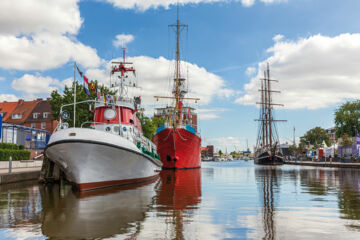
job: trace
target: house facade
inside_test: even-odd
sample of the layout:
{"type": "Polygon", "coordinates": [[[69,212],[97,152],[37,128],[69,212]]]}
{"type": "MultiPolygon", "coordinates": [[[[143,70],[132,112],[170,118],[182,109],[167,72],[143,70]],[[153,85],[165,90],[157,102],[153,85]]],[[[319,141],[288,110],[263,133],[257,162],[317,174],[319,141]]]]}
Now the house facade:
{"type": "Polygon", "coordinates": [[[3,122],[8,123],[25,126],[30,128],[34,128],[39,129],[46,131],[50,134],[54,131],[57,125],[57,121],[53,119],[52,114],[51,106],[49,102],[49,98],[44,100],[40,98],[32,101],[25,101],[22,99],[18,100],[18,102],[4,102],[0,103],[0,114],[3,115],[3,122]]]}

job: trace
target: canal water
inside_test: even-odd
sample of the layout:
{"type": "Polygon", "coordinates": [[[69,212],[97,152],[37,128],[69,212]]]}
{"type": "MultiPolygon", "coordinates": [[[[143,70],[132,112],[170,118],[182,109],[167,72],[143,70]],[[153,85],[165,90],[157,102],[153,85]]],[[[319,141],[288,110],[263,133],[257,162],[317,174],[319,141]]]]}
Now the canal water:
{"type": "Polygon", "coordinates": [[[174,239],[346,239],[360,239],[360,171],[351,169],[339,169],[290,166],[285,165],[275,167],[255,166],[252,162],[235,161],[231,162],[219,162],[203,163],[202,169],[181,171],[163,171],[158,179],[149,183],[82,193],[73,192],[70,186],[43,186],[33,182],[0,186],[0,239],[174,239]]]}

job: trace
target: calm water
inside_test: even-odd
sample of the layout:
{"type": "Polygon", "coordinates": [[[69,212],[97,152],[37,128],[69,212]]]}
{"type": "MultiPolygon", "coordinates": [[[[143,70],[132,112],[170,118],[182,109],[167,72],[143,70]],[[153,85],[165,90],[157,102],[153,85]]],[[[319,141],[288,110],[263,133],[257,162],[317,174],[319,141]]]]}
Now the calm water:
{"type": "Polygon", "coordinates": [[[57,185],[46,187],[32,183],[28,183],[0,186],[0,239],[179,239],[356,239],[360,239],[360,170],[303,167],[293,166],[271,167],[254,166],[251,162],[236,161],[238,162],[204,163],[202,170],[168,171],[161,172],[160,178],[153,182],[135,186],[89,192],[81,195],[74,193],[68,185],[61,188],[57,185]]]}

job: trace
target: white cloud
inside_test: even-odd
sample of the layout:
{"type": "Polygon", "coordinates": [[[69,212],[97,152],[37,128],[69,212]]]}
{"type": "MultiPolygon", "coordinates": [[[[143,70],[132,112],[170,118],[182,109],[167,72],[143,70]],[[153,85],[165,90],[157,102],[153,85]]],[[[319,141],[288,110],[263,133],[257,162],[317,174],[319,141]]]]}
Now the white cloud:
{"type": "Polygon", "coordinates": [[[78,5],[78,0],[48,1],[49,0],[21,0],[17,1],[7,0],[0,1],[0,57],[0,68],[23,70],[44,70],[58,67],[71,60],[75,60],[85,67],[95,67],[99,65],[101,61],[97,54],[96,50],[77,41],[75,36],[81,26],[82,22],[78,5]]]}
{"type": "Polygon", "coordinates": [[[286,2],[289,0],[259,0],[262,2],[266,4],[279,3],[286,2]]]}
{"type": "Polygon", "coordinates": [[[242,2],[243,6],[248,7],[252,6],[253,4],[254,6],[255,0],[241,0],[241,4],[242,2]]]}
{"type": "Polygon", "coordinates": [[[0,55],[2,56],[0,59],[0,67],[7,69],[30,70],[44,70],[59,67],[71,60],[75,60],[83,66],[86,67],[95,67],[99,65],[101,61],[97,54],[96,50],[75,40],[71,40],[69,37],[62,35],[55,35],[47,33],[41,33],[35,35],[30,38],[25,36],[19,37],[8,35],[0,35],[0,55]]]}
{"type": "Polygon", "coordinates": [[[29,98],[43,94],[48,95],[53,91],[62,88],[66,85],[71,86],[71,78],[68,78],[63,81],[60,81],[57,79],[52,78],[48,76],[44,77],[38,74],[36,75],[26,74],[21,77],[17,79],[14,79],[12,83],[12,88],[23,93],[25,98],[29,98]]]}
{"type": "Polygon", "coordinates": [[[360,87],[359,81],[360,77],[360,68],[357,66],[360,61],[360,34],[343,34],[333,37],[329,37],[320,35],[316,35],[294,41],[290,41],[280,40],[275,42],[274,46],[267,50],[271,55],[268,59],[258,64],[258,74],[249,83],[245,85],[245,94],[236,100],[237,104],[252,105],[259,99],[259,94],[258,90],[260,81],[258,80],[262,75],[268,61],[270,63],[271,77],[280,81],[279,83],[273,85],[273,90],[278,89],[283,92],[277,96],[274,96],[274,101],[284,103],[286,108],[291,109],[305,108],[310,109],[315,109],[327,107],[340,103],[347,99],[354,99],[359,97],[360,87]]]}
{"type": "MultiPolygon", "coordinates": [[[[137,9],[141,11],[144,11],[152,8],[156,9],[160,7],[167,9],[172,5],[176,5],[178,3],[182,5],[187,4],[213,3],[220,2],[228,2],[232,1],[237,2],[241,2],[242,5],[246,7],[250,7],[250,6],[254,5],[256,0],[145,0],[102,0],[114,5],[115,7],[125,9],[137,9]]],[[[287,2],[287,0],[259,0],[267,4],[274,3],[287,2]]]]}
{"type": "MultiPolygon", "coordinates": [[[[154,104],[155,102],[154,96],[159,95],[170,95],[173,82],[172,77],[174,74],[174,70],[175,62],[164,58],[164,57],[155,58],[144,56],[138,56],[136,57],[129,57],[128,60],[134,63],[138,85],[142,89],[136,93],[142,95],[143,104],[154,104]]],[[[187,96],[190,97],[199,97],[200,99],[199,104],[204,105],[209,104],[214,97],[227,97],[233,95],[233,90],[226,88],[225,81],[220,77],[195,64],[181,62],[182,69],[188,69],[189,77],[188,79],[190,92],[187,96]]],[[[107,64],[105,69],[90,69],[86,71],[86,76],[93,80],[97,80],[108,86],[110,82],[109,78],[109,74],[111,67],[111,61],[107,64]]],[[[113,60],[117,61],[120,59],[115,59],[113,60]]]]}
{"type": "Polygon", "coordinates": [[[256,72],[256,68],[252,67],[248,67],[246,70],[246,72],[245,72],[248,77],[249,77],[253,76],[256,72]]]}
{"type": "Polygon", "coordinates": [[[198,114],[198,118],[201,120],[207,120],[220,118],[219,114],[222,112],[227,111],[228,111],[228,109],[218,108],[200,108],[198,109],[197,110],[198,114]]]}
{"type": "Polygon", "coordinates": [[[275,42],[283,40],[284,36],[285,35],[278,34],[273,37],[273,41],[275,41],[275,42]]]}
{"type": "Polygon", "coordinates": [[[116,38],[113,42],[113,44],[116,48],[126,46],[126,45],[134,40],[134,36],[130,34],[118,34],[120,35],[116,35],[116,37],[114,38],[116,38]]]}
{"type": "Polygon", "coordinates": [[[244,150],[246,147],[246,140],[242,138],[238,137],[229,136],[227,137],[205,138],[204,139],[204,144],[201,145],[214,145],[215,149],[220,149],[224,152],[227,150],[228,153],[235,150],[237,151],[244,150]]]}
{"type": "Polygon", "coordinates": [[[0,94],[0,102],[6,101],[9,102],[13,102],[18,101],[18,97],[12,94],[0,94]]]}
{"type": "Polygon", "coordinates": [[[31,34],[41,32],[65,33],[76,34],[81,26],[82,22],[77,4],[80,0],[60,0],[56,1],[42,0],[0,0],[0,34],[9,34],[13,35],[24,34],[31,34]]]}

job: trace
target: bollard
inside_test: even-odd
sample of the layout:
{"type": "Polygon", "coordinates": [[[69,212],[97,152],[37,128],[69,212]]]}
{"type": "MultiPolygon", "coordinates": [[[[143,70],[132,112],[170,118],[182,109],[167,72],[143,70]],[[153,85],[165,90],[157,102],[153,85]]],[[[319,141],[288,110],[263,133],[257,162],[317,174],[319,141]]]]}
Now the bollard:
{"type": "Polygon", "coordinates": [[[9,161],[9,173],[13,172],[12,171],[12,156],[10,156],[9,161]]]}

